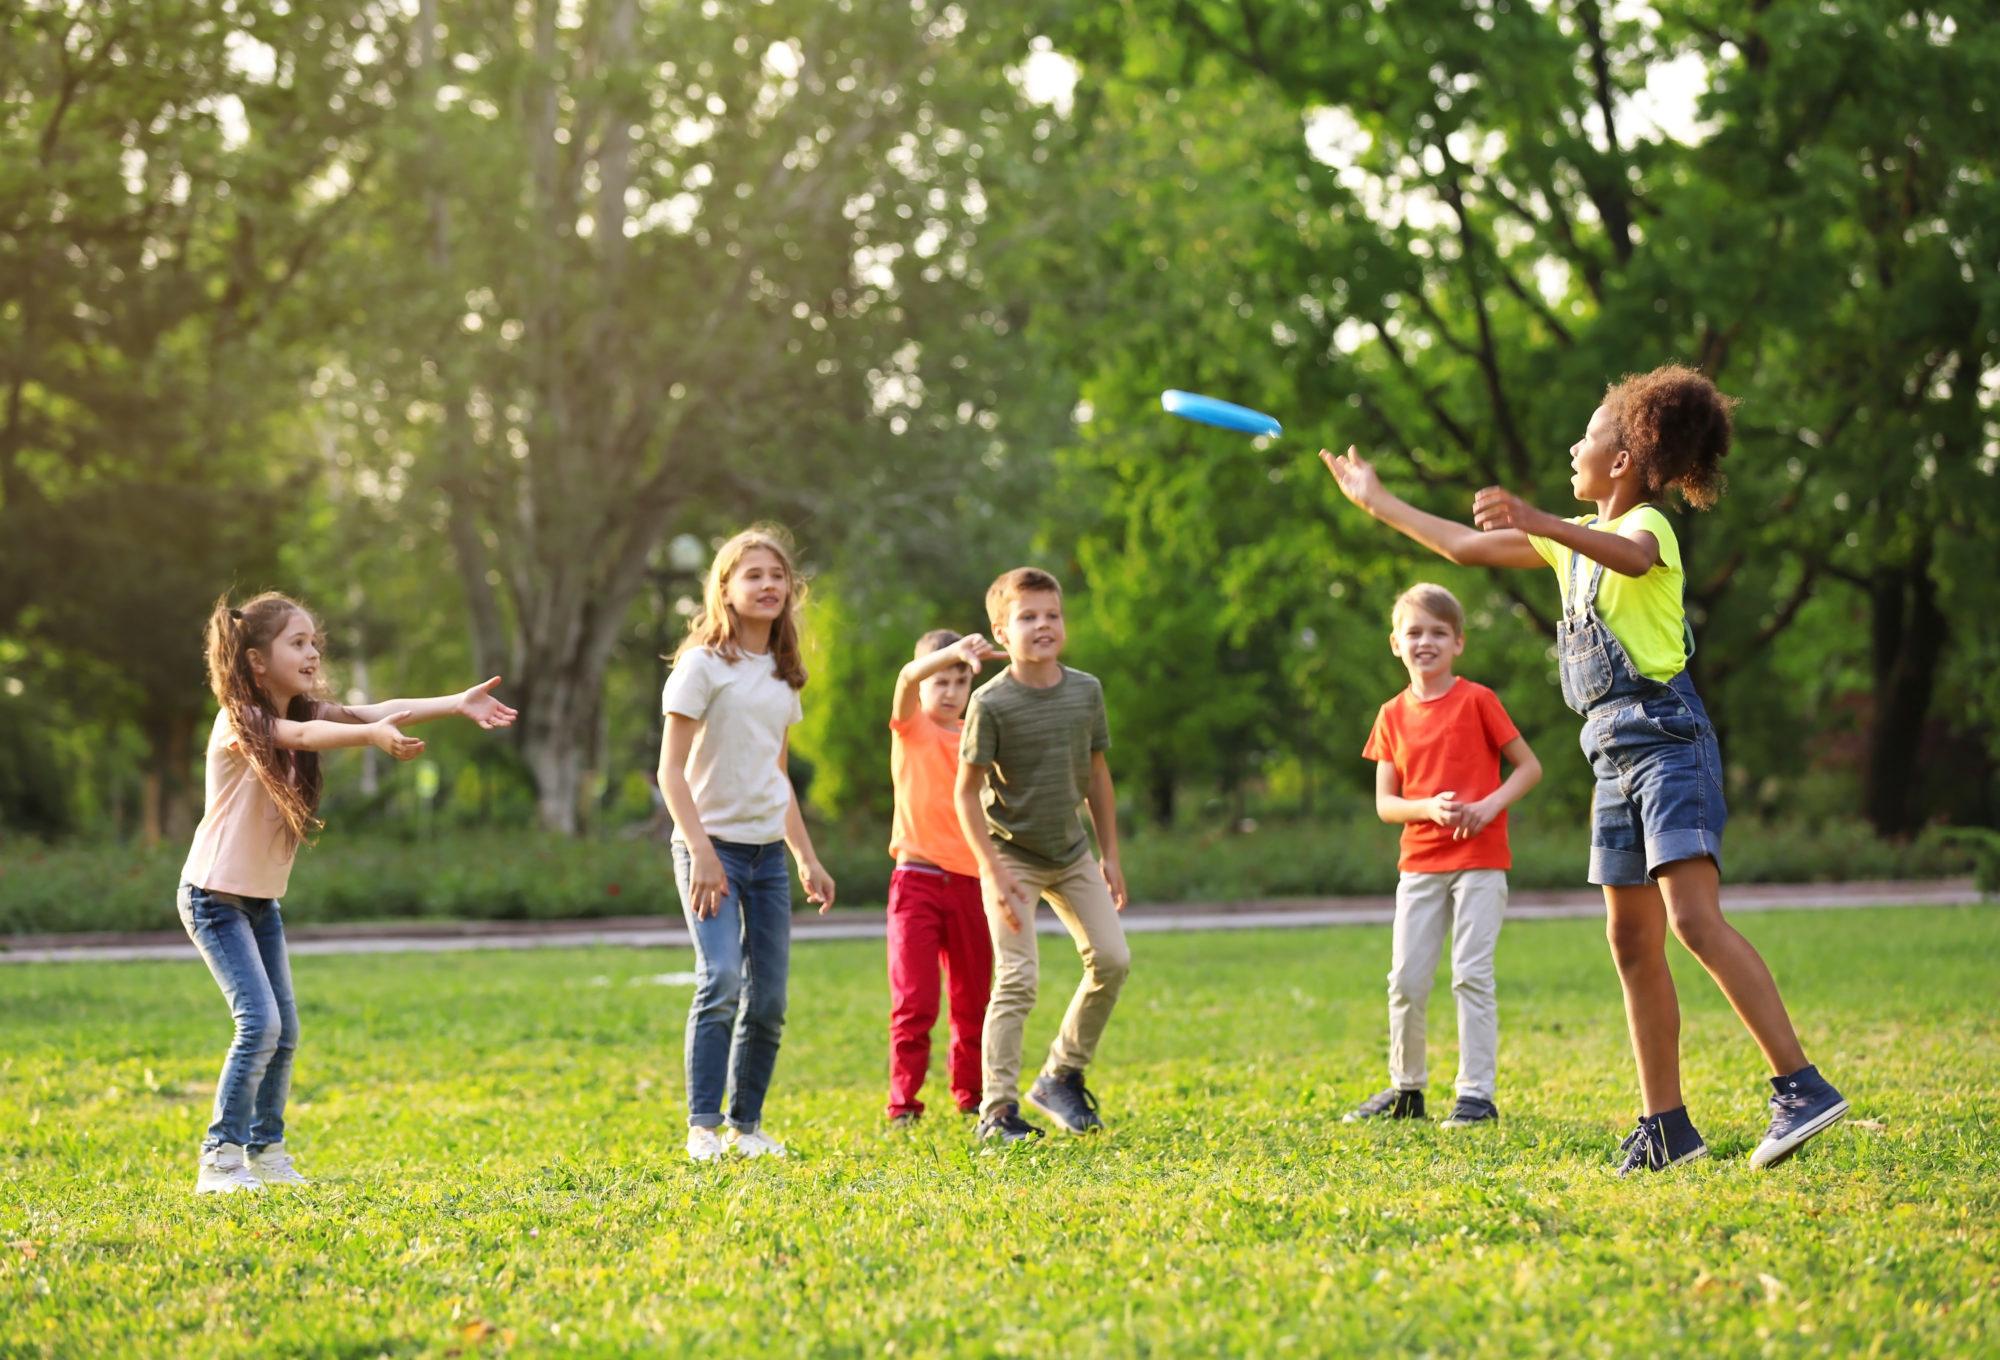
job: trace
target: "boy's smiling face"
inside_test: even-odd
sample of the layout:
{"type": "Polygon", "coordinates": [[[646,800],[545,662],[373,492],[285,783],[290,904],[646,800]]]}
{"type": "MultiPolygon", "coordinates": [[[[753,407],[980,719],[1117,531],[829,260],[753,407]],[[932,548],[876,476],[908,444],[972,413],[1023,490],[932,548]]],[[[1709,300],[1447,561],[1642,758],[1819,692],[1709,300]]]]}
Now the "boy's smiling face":
{"type": "Polygon", "coordinates": [[[1464,651],[1463,635],[1451,624],[1414,605],[1406,605],[1396,614],[1390,640],[1392,652],[1404,662],[1413,683],[1423,680],[1437,680],[1451,675],[1454,661],[1464,651]]]}
{"type": "Polygon", "coordinates": [[[1021,593],[1011,601],[1004,629],[1005,650],[1015,662],[1052,662],[1058,658],[1066,641],[1061,594],[1055,591],[1029,590],[1021,593]]]}

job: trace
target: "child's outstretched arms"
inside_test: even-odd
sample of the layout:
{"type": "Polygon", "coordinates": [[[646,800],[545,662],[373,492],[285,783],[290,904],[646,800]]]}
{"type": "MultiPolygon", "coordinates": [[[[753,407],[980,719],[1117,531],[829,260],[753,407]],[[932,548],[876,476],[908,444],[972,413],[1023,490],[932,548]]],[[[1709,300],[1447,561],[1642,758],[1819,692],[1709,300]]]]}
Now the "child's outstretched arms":
{"type": "Polygon", "coordinates": [[[989,643],[981,634],[973,633],[906,663],[899,672],[892,701],[892,718],[906,722],[912,718],[920,706],[920,687],[923,681],[954,665],[966,665],[976,678],[984,662],[1007,659],[1007,654],[989,643]]]}
{"type": "Polygon", "coordinates": [[[1323,449],[1319,454],[1346,498],[1367,513],[1455,564],[1498,567],[1541,568],[1546,565],[1527,538],[1528,534],[1516,528],[1495,528],[1485,531],[1422,511],[1384,489],[1373,466],[1351,447],[1338,457],[1323,449]]]}
{"type": "Polygon", "coordinates": [[[487,731],[511,726],[519,712],[496,698],[492,692],[501,682],[501,676],[494,677],[457,694],[418,699],[393,699],[365,705],[323,705],[322,714],[332,722],[369,724],[379,722],[393,714],[400,714],[408,725],[461,715],[487,731]]]}
{"type": "Polygon", "coordinates": [[[400,730],[411,718],[407,712],[390,711],[378,718],[368,720],[327,718],[297,722],[279,718],[272,722],[272,742],[279,748],[315,752],[375,745],[393,758],[406,761],[413,759],[426,748],[423,741],[400,730]]]}

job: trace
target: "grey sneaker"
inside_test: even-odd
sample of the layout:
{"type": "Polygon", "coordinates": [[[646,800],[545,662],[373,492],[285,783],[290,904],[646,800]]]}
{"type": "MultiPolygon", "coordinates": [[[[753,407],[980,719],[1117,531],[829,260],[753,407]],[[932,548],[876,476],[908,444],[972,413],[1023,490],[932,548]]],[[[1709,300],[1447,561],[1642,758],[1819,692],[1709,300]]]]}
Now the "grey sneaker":
{"type": "Polygon", "coordinates": [[[1461,1128],[1489,1122],[1497,1122],[1499,1112],[1493,1102],[1475,1097],[1459,1096],[1451,1113],[1440,1125],[1445,1128],[1461,1128]]]}
{"type": "Polygon", "coordinates": [[[1020,1118],[1018,1103],[1009,1103],[999,1107],[979,1123],[976,1136],[979,1140],[997,1140],[1008,1143],[1014,1143],[1044,1136],[1044,1131],[1020,1118]]]}
{"type": "Polygon", "coordinates": [[[1406,1119],[1425,1119],[1426,1115],[1424,1096],[1422,1090],[1405,1090],[1390,1088],[1373,1096],[1343,1116],[1343,1122],[1352,1123],[1377,1118],[1406,1119]]]}
{"type": "Polygon", "coordinates": [[[1080,1135],[1103,1129],[1096,1099],[1086,1086],[1081,1071],[1065,1070],[1040,1076],[1026,1095],[1027,1102],[1072,1134],[1080,1135]]]}

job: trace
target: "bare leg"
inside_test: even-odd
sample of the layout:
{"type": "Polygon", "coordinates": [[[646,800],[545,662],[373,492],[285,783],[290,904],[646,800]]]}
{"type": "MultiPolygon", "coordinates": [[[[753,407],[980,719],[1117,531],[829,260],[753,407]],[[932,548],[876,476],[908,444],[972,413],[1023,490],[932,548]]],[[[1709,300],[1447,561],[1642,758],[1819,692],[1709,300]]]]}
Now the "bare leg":
{"type": "Polygon", "coordinates": [[[1623,991],[1629,1033],[1638,1075],[1644,1114],[1653,1115],[1682,1106],[1678,1056],[1680,1016],[1676,991],[1665,953],[1667,911],[1659,887],[1649,884],[1637,886],[1606,886],[1607,935],[1623,991]]]}
{"type": "Polygon", "coordinates": [[[1808,1064],[1772,976],[1754,946],[1723,918],[1719,904],[1719,872],[1713,860],[1703,856],[1664,865],[1656,875],[1674,933],[1712,976],[1763,1053],[1774,1077],[1795,1073],[1808,1064]]]}

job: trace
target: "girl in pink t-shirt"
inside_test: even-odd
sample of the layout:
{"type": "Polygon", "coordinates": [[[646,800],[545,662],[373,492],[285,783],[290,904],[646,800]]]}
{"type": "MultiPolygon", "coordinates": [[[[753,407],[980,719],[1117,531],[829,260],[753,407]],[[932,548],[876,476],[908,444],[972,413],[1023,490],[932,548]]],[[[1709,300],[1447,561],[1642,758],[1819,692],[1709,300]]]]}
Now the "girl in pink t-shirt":
{"type": "Polygon", "coordinates": [[[421,753],[424,743],[401,730],[409,724],[460,714],[489,729],[511,725],[517,712],[492,696],[499,676],[456,695],[346,707],[323,699],[318,628],[307,610],[281,594],[265,593],[234,607],[219,599],[206,628],[207,678],[220,707],[206,747],[205,811],[181,876],[177,905],[181,920],[228,1000],[235,1027],[201,1154],[196,1193],[257,1190],[267,1183],[303,1184],[283,1145],[284,1111],[298,1026],[279,905],[297,848],[317,830],[321,750],[373,745],[404,761],[421,753]]]}

